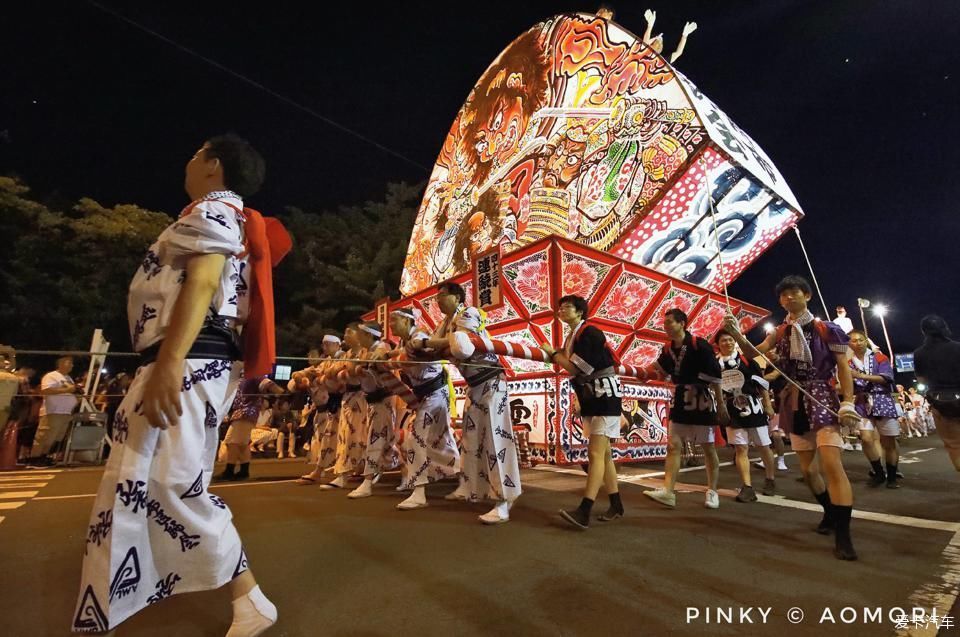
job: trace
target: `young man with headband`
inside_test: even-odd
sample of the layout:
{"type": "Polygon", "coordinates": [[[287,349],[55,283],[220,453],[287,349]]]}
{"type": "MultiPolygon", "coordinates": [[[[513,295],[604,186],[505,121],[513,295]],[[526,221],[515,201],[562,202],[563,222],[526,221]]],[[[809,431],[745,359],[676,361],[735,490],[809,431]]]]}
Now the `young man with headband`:
{"type": "Polygon", "coordinates": [[[420,359],[410,344],[430,338],[417,324],[417,311],[406,308],[393,311],[390,316],[391,332],[400,339],[402,356],[412,362],[406,364],[400,363],[402,380],[412,389],[419,401],[416,405],[414,416],[409,422],[404,433],[401,451],[405,466],[404,473],[399,490],[404,491],[412,490],[411,495],[396,506],[400,510],[409,510],[427,507],[425,488],[428,483],[455,477],[460,472],[461,458],[450,424],[450,397],[446,372],[440,363],[423,364],[426,360],[420,359]]]}
{"type": "MultiPolygon", "coordinates": [[[[395,469],[401,463],[397,446],[396,415],[390,392],[384,388],[375,370],[361,364],[355,364],[360,374],[360,382],[368,408],[368,432],[364,456],[363,483],[347,495],[354,499],[372,496],[372,487],[384,471],[395,469]]],[[[359,324],[357,334],[359,343],[363,350],[362,359],[373,361],[385,361],[391,350],[389,345],[382,340],[382,328],[375,320],[359,324]]]]}

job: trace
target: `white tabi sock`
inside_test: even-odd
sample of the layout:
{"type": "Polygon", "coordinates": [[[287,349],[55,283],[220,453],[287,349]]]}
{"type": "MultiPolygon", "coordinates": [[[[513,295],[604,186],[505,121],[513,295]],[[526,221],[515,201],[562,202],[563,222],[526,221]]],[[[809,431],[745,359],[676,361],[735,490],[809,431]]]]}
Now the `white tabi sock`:
{"type": "Polygon", "coordinates": [[[421,508],[427,506],[427,502],[425,494],[425,487],[420,486],[415,487],[411,495],[397,506],[397,508],[403,510],[421,508]]]}
{"type": "Polygon", "coordinates": [[[346,484],[346,474],[341,474],[336,477],[331,483],[339,487],[344,487],[346,484]]]}
{"type": "Polygon", "coordinates": [[[256,586],[245,595],[233,600],[233,621],[225,637],[255,637],[261,634],[276,622],[278,614],[275,605],[268,600],[262,592],[259,586],[256,586]]]}

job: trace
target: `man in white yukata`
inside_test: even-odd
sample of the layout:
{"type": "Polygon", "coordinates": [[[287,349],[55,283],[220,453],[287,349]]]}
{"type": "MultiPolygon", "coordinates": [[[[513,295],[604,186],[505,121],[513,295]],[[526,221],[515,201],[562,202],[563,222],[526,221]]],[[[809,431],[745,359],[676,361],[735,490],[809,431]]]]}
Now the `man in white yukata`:
{"type": "Polygon", "coordinates": [[[337,442],[342,394],[339,390],[342,384],[339,380],[326,374],[333,360],[341,354],[341,339],[333,334],[328,334],[323,337],[321,358],[319,363],[304,371],[304,375],[308,378],[310,395],[316,410],[314,421],[315,432],[311,450],[311,458],[315,463],[315,469],[296,480],[298,485],[310,485],[318,483],[324,472],[333,468],[336,458],[337,442]]]}
{"type": "MultiPolygon", "coordinates": [[[[344,383],[343,395],[338,426],[337,443],[333,472],[336,477],[330,482],[320,486],[324,489],[340,489],[345,487],[349,475],[359,472],[363,466],[368,435],[368,408],[366,398],[361,385],[361,371],[349,362],[339,362],[333,364],[331,372],[344,383]]],[[[354,322],[347,325],[344,335],[344,342],[348,349],[343,357],[347,359],[359,359],[364,351],[359,342],[359,323],[354,322]]]]}
{"type": "Polygon", "coordinates": [[[257,586],[226,503],[208,491],[218,444],[218,427],[231,404],[245,364],[249,375],[268,373],[273,361],[272,267],[289,248],[289,237],[280,226],[243,207],[242,197],[256,193],[264,177],[264,160],[246,141],[230,134],[208,140],[187,164],[185,187],[192,201],[152,245],[131,283],[127,305],[133,348],[142,354],[141,365],[116,414],[111,453],[93,508],[87,535],[80,593],[72,627],[75,632],[107,632],[144,607],[175,594],[213,589],[228,585],[233,599],[233,620],[226,637],[254,637],[275,623],[278,611],[257,586]]]}
{"type": "MultiPolygon", "coordinates": [[[[450,423],[450,396],[447,374],[440,363],[424,364],[423,362],[409,363],[401,365],[401,378],[413,391],[419,401],[415,407],[415,413],[405,430],[401,450],[405,471],[399,490],[403,491],[412,490],[411,495],[396,507],[400,510],[412,510],[428,506],[425,490],[427,483],[454,477],[460,472],[460,456],[450,423]]],[[[417,326],[417,313],[412,309],[402,309],[391,312],[391,332],[401,340],[403,356],[412,361],[417,361],[416,353],[410,346],[412,342],[429,339],[427,333],[417,326]]]]}
{"type": "Polygon", "coordinates": [[[456,343],[449,335],[459,331],[474,334],[485,334],[485,322],[478,308],[465,305],[466,296],[463,288],[455,283],[444,283],[438,286],[438,305],[446,317],[431,337],[411,342],[413,350],[435,351],[439,356],[449,351],[457,360],[457,366],[468,386],[461,440],[461,455],[462,469],[460,486],[446,498],[454,500],[478,501],[488,499],[496,503],[492,510],[478,517],[483,524],[500,524],[509,521],[509,510],[521,492],[519,459],[511,422],[505,372],[496,355],[477,352],[467,356],[451,345],[456,343]]]}
{"type": "MultiPolygon", "coordinates": [[[[385,388],[379,378],[379,370],[360,364],[355,364],[360,377],[360,384],[365,396],[368,407],[368,433],[364,458],[363,483],[347,495],[350,499],[364,498],[372,495],[373,484],[378,481],[383,472],[397,468],[401,462],[397,445],[396,413],[391,392],[385,388]]],[[[390,353],[390,346],[381,340],[382,328],[376,321],[359,324],[357,335],[364,352],[361,358],[373,361],[385,361],[390,353]]]]}

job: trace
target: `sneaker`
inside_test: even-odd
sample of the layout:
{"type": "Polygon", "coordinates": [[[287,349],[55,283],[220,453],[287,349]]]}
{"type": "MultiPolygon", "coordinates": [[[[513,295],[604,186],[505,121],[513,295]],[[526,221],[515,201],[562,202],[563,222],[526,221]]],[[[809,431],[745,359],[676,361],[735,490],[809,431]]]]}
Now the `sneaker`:
{"type": "Polygon", "coordinates": [[[561,518],[577,529],[582,530],[587,530],[589,527],[589,517],[585,515],[578,509],[568,511],[562,509],[559,513],[561,518]]]}
{"type": "Polygon", "coordinates": [[[855,451],[862,451],[862,447],[861,443],[858,442],[853,445],[855,451]]]}
{"type": "Polygon", "coordinates": [[[785,462],[785,458],[781,456],[777,460],[777,470],[780,471],[787,471],[789,470],[785,462]]]}
{"type": "Polygon", "coordinates": [[[853,445],[849,442],[845,442],[843,445],[843,450],[848,451],[853,451],[854,449],[853,445]]]}
{"type": "Polygon", "coordinates": [[[766,496],[775,496],[775,479],[765,479],[764,488],[763,486],[762,494],[766,496]]]}
{"type": "Polygon", "coordinates": [[[606,522],[615,520],[624,516],[624,509],[611,506],[607,511],[597,516],[597,519],[602,522],[606,522]]]}
{"type": "Polygon", "coordinates": [[[881,473],[879,474],[874,471],[870,471],[871,479],[869,483],[871,487],[877,487],[884,484],[886,480],[886,476],[881,473]]]}
{"type": "Polygon", "coordinates": [[[736,497],[735,496],[736,501],[744,503],[757,501],[757,496],[752,486],[743,485],[740,488],[736,497]]]}
{"type": "MultiPolygon", "coordinates": [[[[718,493],[714,490],[711,489],[706,492],[704,507],[711,509],[719,509],[719,497],[718,493]]],[[[753,491],[752,487],[747,487],[753,495],[753,499],[756,500],[756,496],[753,491]]]]}
{"type": "Polygon", "coordinates": [[[668,507],[675,507],[676,503],[676,497],[675,493],[662,488],[648,491],[644,491],[644,495],[668,507]]]}

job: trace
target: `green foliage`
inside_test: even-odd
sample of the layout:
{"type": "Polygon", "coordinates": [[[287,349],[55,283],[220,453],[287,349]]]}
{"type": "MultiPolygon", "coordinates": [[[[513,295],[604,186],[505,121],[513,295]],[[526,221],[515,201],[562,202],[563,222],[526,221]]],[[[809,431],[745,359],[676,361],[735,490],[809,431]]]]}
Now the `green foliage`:
{"type": "Polygon", "coordinates": [[[338,211],[311,214],[292,208],[279,215],[293,237],[294,249],[275,272],[275,296],[277,301],[278,351],[286,353],[304,352],[312,346],[318,346],[323,334],[333,331],[341,332],[345,325],[373,307],[376,301],[385,296],[398,299],[400,277],[411,231],[422,194],[422,187],[389,183],[384,201],[367,202],[362,205],[342,207],[338,211]]]}
{"type": "Polygon", "coordinates": [[[4,300],[0,307],[0,339],[21,348],[84,349],[88,347],[93,329],[102,328],[108,340],[124,350],[129,342],[125,313],[127,286],[147,247],[170,222],[169,216],[130,205],[105,208],[93,200],[83,199],[70,211],[54,211],[28,198],[29,188],[15,180],[0,177],[0,236],[5,237],[7,248],[0,253],[0,294],[4,300]]]}
{"type": "MultiPolygon", "coordinates": [[[[128,204],[106,208],[91,199],[82,199],[71,209],[58,212],[32,199],[27,187],[15,179],[0,176],[0,235],[6,240],[0,258],[0,341],[22,349],[87,349],[93,329],[102,328],[113,349],[126,350],[130,344],[125,309],[128,284],[148,248],[172,218],[128,204]]],[[[400,275],[422,188],[405,184],[389,184],[384,200],[314,214],[291,208],[278,215],[292,234],[295,247],[274,273],[279,353],[298,355],[319,344],[323,334],[341,330],[385,296],[398,297],[400,275]]]]}

